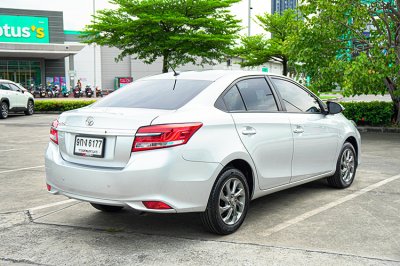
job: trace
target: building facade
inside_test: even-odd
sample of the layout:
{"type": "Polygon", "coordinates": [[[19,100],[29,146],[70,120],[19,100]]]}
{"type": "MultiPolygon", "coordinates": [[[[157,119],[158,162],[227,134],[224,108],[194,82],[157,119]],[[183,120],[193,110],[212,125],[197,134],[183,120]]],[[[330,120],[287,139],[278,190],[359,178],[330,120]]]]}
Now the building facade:
{"type": "Polygon", "coordinates": [[[272,6],[271,11],[272,9],[272,14],[276,13],[276,12],[281,14],[281,13],[287,9],[295,9],[297,6],[298,0],[272,0],[272,6]]]}

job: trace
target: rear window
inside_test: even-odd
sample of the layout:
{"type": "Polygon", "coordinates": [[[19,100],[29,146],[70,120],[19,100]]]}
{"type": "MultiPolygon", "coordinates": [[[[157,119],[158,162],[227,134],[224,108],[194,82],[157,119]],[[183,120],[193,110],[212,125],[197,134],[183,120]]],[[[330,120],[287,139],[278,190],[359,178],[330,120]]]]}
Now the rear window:
{"type": "Polygon", "coordinates": [[[114,92],[102,100],[95,103],[92,107],[112,107],[135,108],[160,109],[173,110],[178,109],[187,103],[191,100],[212,83],[212,81],[198,80],[146,80],[134,82],[114,92]]]}

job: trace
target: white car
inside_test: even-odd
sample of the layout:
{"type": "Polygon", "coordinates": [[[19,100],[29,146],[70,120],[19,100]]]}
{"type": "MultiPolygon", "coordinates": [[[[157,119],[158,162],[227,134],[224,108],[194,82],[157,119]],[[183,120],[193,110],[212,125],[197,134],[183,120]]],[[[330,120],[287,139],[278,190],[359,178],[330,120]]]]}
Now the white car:
{"type": "Polygon", "coordinates": [[[27,115],[32,115],[34,112],[34,96],[28,92],[25,88],[18,84],[8,80],[0,80],[0,119],[4,119],[7,118],[10,112],[23,112],[27,115]]]}
{"type": "Polygon", "coordinates": [[[345,188],[352,185],[360,159],[360,135],[353,123],[341,115],[342,106],[331,101],[326,105],[311,92],[299,84],[285,77],[256,72],[236,71],[205,71],[201,72],[186,72],[176,75],[168,73],[141,79],[130,84],[88,107],[62,113],[52,125],[50,132],[50,141],[45,156],[47,189],[53,194],[61,194],[71,198],[89,202],[97,209],[104,211],[117,211],[125,207],[145,212],[170,213],[199,212],[204,225],[209,230],[218,234],[229,234],[238,229],[244,220],[251,200],[284,189],[326,177],[329,184],[337,188],[345,188]]]}

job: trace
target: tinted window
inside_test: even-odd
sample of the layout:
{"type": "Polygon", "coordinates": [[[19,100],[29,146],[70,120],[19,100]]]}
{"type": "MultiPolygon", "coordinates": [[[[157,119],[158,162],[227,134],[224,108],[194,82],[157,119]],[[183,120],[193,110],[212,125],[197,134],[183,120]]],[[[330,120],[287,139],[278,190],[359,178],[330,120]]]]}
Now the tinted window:
{"type": "Polygon", "coordinates": [[[137,108],[160,109],[172,110],[180,108],[191,100],[212,83],[212,81],[196,80],[151,80],[137,81],[125,86],[122,88],[111,94],[102,100],[97,102],[92,106],[96,107],[114,107],[137,108]]]}
{"type": "Polygon", "coordinates": [[[243,80],[238,82],[237,85],[246,107],[248,111],[278,111],[277,106],[273,95],[265,79],[263,78],[254,78],[250,79],[243,80]]]}
{"type": "Polygon", "coordinates": [[[301,112],[316,113],[320,113],[321,109],[317,99],[307,92],[300,87],[291,82],[280,79],[276,79],[272,78],[272,81],[281,95],[286,108],[288,112],[301,112]]]}
{"type": "Polygon", "coordinates": [[[22,90],[15,85],[10,83],[8,84],[10,88],[14,91],[20,91],[22,90]]]}
{"type": "Polygon", "coordinates": [[[11,90],[9,86],[7,85],[9,84],[0,84],[0,89],[3,90],[11,90]]]}
{"type": "Polygon", "coordinates": [[[234,86],[224,95],[223,99],[225,104],[228,111],[245,111],[246,109],[244,105],[243,101],[238,90],[236,86],[234,86]]]}

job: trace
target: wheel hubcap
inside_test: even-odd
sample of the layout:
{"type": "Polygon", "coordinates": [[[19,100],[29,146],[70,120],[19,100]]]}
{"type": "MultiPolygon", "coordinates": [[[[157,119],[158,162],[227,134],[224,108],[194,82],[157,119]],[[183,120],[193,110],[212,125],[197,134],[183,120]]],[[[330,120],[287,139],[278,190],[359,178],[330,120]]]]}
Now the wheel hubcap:
{"type": "Polygon", "coordinates": [[[29,102],[29,104],[28,109],[30,114],[34,113],[32,112],[34,111],[32,102],[29,102]]]}
{"type": "Polygon", "coordinates": [[[341,175],[342,180],[346,183],[349,183],[352,179],[354,175],[355,165],[355,157],[353,151],[350,149],[346,149],[343,153],[341,159],[340,169],[341,175]]]}
{"type": "Polygon", "coordinates": [[[245,195],[245,191],[244,187],[242,183],[239,179],[235,178],[230,178],[224,184],[220,193],[219,202],[219,212],[220,216],[225,224],[232,225],[236,223],[239,220],[243,213],[246,201],[245,195]]]}
{"type": "Polygon", "coordinates": [[[8,115],[8,106],[6,104],[2,104],[1,107],[2,116],[5,117],[8,115]]]}

